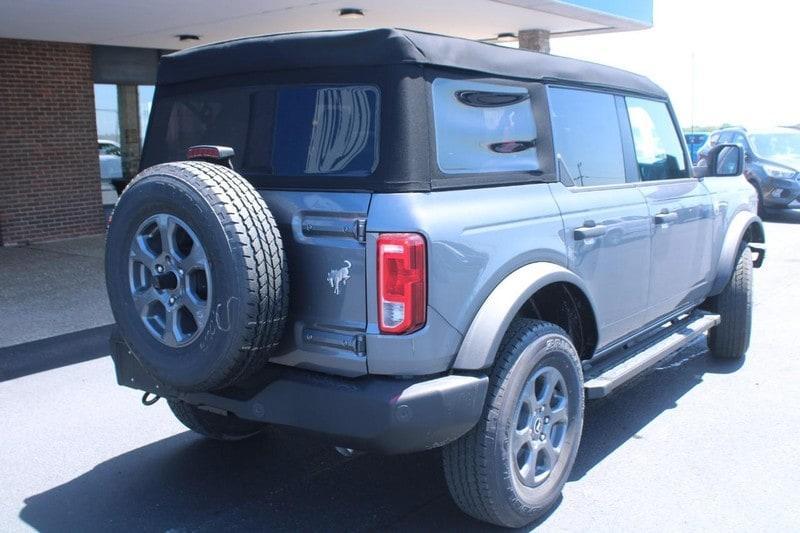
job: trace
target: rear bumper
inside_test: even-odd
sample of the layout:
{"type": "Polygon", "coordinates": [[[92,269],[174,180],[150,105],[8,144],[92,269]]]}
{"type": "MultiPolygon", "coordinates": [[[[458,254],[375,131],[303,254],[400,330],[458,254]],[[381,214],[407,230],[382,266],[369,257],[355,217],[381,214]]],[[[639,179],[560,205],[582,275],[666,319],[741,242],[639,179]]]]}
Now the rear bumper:
{"type": "Polygon", "coordinates": [[[361,450],[391,454],[418,451],[439,447],[458,438],[470,430],[480,419],[488,386],[488,377],[484,375],[450,375],[426,379],[396,379],[384,377],[345,378],[274,365],[257,380],[258,386],[232,389],[215,393],[179,393],[157,382],[144,370],[122,341],[112,342],[112,354],[119,384],[167,397],[174,397],[195,405],[230,412],[241,418],[306,430],[329,438],[336,445],[361,450]]]}

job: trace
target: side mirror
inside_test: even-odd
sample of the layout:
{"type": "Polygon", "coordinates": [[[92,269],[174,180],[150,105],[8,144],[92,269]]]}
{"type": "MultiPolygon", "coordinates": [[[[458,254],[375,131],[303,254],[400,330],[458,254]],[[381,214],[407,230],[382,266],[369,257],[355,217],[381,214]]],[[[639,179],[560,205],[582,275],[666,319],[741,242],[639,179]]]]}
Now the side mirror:
{"type": "Polygon", "coordinates": [[[725,177],[738,176],[742,174],[744,170],[745,155],[744,150],[741,145],[726,143],[717,145],[709,151],[707,158],[708,163],[707,170],[707,176],[725,177]]]}

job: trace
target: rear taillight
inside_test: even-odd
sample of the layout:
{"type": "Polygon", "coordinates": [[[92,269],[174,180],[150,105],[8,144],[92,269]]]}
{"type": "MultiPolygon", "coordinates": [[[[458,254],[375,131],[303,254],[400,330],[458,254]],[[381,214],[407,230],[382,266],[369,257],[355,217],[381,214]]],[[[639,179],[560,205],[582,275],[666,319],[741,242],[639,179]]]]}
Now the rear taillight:
{"type": "Polygon", "coordinates": [[[427,293],[426,272],[426,248],[424,239],[420,234],[403,233],[399,234],[381,234],[377,240],[379,326],[382,333],[399,334],[412,332],[422,327],[426,320],[427,293]]]}

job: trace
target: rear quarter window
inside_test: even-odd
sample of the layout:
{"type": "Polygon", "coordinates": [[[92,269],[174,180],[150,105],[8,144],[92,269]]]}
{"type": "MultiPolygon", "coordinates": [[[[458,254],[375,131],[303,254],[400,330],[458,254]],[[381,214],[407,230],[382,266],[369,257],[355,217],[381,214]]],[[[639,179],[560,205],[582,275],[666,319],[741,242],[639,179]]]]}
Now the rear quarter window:
{"type": "Polygon", "coordinates": [[[432,82],[433,108],[437,165],[444,174],[466,174],[539,170],[536,143],[537,132],[528,88],[471,81],[437,78],[432,82]]]}

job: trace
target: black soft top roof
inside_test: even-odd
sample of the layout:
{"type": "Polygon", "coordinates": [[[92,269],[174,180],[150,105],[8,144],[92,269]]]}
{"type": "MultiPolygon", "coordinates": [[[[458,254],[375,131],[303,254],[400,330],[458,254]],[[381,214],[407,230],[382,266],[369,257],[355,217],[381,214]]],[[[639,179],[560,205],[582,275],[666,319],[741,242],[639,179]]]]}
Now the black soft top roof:
{"type": "Polygon", "coordinates": [[[397,29],[373,29],[299,32],[244,38],[195,47],[162,57],[158,73],[158,84],[171,84],[200,79],[245,73],[328,67],[350,67],[407,64],[430,65],[506,77],[557,82],[559,81],[624,90],[665,99],[667,94],[648,78],[622,70],[589,62],[440,35],[397,29]]]}

